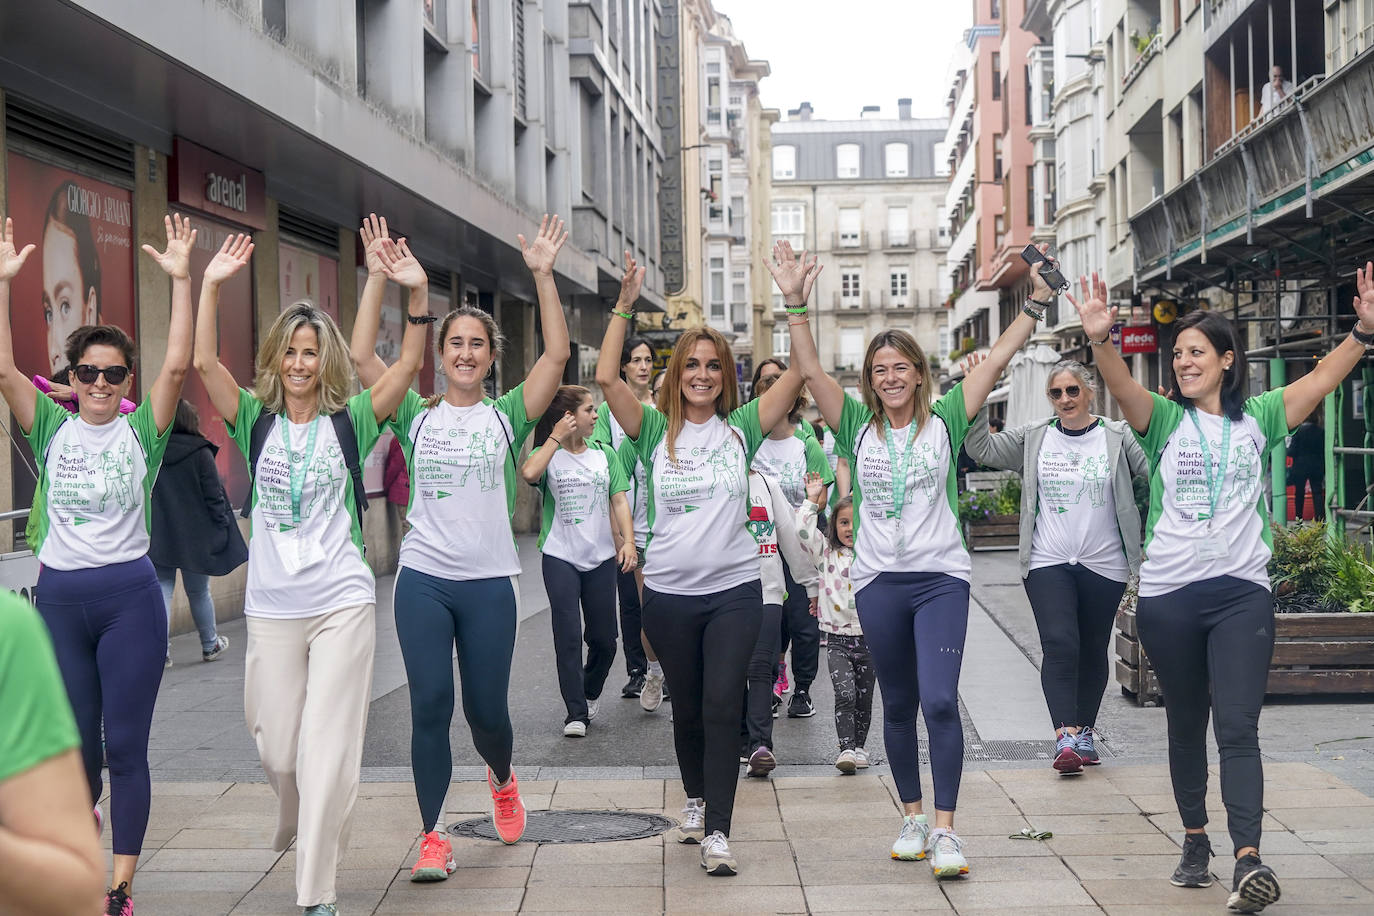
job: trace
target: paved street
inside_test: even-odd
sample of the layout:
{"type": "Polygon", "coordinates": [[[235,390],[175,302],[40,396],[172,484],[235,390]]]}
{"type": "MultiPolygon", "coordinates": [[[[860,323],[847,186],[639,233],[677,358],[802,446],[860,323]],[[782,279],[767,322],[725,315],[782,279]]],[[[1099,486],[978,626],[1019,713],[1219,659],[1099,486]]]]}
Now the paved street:
{"type": "MultiPolygon", "coordinates": [[[[884,766],[879,715],[869,746],[879,764],[863,775],[845,778],[835,771],[830,689],[824,666],[815,687],[816,718],[775,722],[780,766],[771,780],[742,782],[732,842],[743,872],[734,879],[705,879],[694,848],[680,848],[657,837],[616,843],[503,845],[480,839],[454,839],[461,869],[441,886],[414,886],[406,879],[418,827],[408,769],[409,710],[390,609],[390,578],[379,583],[377,667],[364,758],[364,785],[340,886],[343,914],[551,911],[921,912],[1223,913],[1222,888],[1183,892],[1167,884],[1181,836],[1164,764],[1164,711],[1137,708],[1109,684],[1102,719],[1108,738],[1104,766],[1075,779],[1057,778],[1048,767],[1048,718],[1039,689],[1034,627],[1011,552],[975,554],[974,597],[960,693],[969,745],[957,827],[969,843],[971,878],[936,887],[924,865],[892,862],[886,854],[900,811],[884,766]],[[1055,833],[1048,842],[1007,838],[1026,825],[1055,833]]],[[[273,804],[241,716],[243,623],[222,627],[234,642],[223,662],[200,664],[194,636],[177,637],[153,729],[154,807],[136,894],[140,914],[293,913],[293,854],[270,851],[273,804]]],[[[1274,913],[1368,913],[1374,910],[1374,730],[1369,704],[1284,702],[1267,706],[1261,722],[1267,781],[1264,852],[1283,880],[1284,900],[1274,913]]],[[[618,696],[624,664],[618,659],[601,712],[586,739],[564,739],[542,584],[536,573],[521,580],[521,621],[511,694],[518,771],[530,810],[618,809],[676,815],[683,800],[672,757],[668,703],[655,715],[618,696]]],[[[444,820],[447,825],[490,813],[481,768],[459,714],[452,730],[456,773],[444,820]]],[[[1224,810],[1213,797],[1213,836],[1224,838],[1224,810]]],[[[537,569],[532,541],[521,542],[526,569],[537,569]]],[[[1230,885],[1224,852],[1213,868],[1230,885]]]]}

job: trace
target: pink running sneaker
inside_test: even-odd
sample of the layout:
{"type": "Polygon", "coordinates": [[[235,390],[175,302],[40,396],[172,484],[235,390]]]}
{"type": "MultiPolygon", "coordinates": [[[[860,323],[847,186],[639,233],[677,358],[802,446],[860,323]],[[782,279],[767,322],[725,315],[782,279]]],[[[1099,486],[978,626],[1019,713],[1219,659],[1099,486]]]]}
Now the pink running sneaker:
{"type": "Polygon", "coordinates": [[[499,837],[505,844],[513,844],[519,841],[524,832],[526,824],[526,811],[518,791],[518,782],[513,770],[505,786],[498,788],[488,768],[488,780],[494,804],[493,821],[499,837]]]}
{"type": "Polygon", "coordinates": [[[779,672],[774,684],[773,691],[775,697],[779,699],[790,690],[790,685],[787,674],[786,662],[779,662],[779,672]]]}
{"type": "Polygon", "coordinates": [[[412,882],[430,882],[444,880],[456,870],[456,863],[453,856],[451,842],[436,830],[424,834],[418,859],[412,869],[410,877],[412,882]]]}
{"type": "Polygon", "coordinates": [[[131,897],[127,894],[128,882],[121,882],[118,887],[111,888],[107,891],[103,916],[133,916],[133,905],[131,897]]]}

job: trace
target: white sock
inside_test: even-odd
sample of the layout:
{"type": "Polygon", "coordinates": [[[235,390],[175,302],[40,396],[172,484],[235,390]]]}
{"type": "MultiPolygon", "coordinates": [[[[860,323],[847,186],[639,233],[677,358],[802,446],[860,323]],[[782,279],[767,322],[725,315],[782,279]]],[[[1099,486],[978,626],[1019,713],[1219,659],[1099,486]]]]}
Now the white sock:
{"type": "Polygon", "coordinates": [[[663,677],[663,671],[660,662],[655,660],[655,661],[648,661],[648,668],[649,674],[659,677],[663,677]]]}

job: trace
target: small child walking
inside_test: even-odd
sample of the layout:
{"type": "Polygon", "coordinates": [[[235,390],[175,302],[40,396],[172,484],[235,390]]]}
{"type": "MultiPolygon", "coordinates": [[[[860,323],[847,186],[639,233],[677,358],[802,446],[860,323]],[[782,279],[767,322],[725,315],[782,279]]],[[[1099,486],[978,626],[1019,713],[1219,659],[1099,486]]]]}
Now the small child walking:
{"type": "Polygon", "coordinates": [[[846,776],[870,765],[865,745],[871,722],[875,680],[873,661],[858,618],[850,572],[854,557],[853,506],[851,497],[845,497],[834,504],[828,534],[821,534],[817,522],[824,486],[820,474],[806,474],[806,497],[797,516],[799,541],[818,571],[820,582],[817,598],[812,598],[812,612],[816,614],[826,642],[828,664],[834,693],[834,716],[840,751],[834,765],[846,776]]]}

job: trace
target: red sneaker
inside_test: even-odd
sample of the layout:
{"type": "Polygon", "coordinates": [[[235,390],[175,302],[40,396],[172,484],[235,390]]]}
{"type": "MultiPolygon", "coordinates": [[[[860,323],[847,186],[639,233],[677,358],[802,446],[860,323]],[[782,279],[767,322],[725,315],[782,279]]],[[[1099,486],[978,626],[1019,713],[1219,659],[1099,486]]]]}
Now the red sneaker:
{"type": "Polygon", "coordinates": [[[133,916],[133,905],[131,897],[127,894],[128,882],[122,882],[119,886],[108,890],[105,899],[105,908],[102,912],[102,916],[133,916]]]}
{"type": "Polygon", "coordinates": [[[423,835],[419,856],[411,871],[411,882],[428,882],[444,880],[456,870],[456,863],[453,856],[451,842],[436,830],[423,835]]]}
{"type": "Polygon", "coordinates": [[[488,768],[488,781],[494,804],[493,821],[498,835],[505,844],[513,844],[519,841],[524,832],[526,824],[526,811],[519,794],[517,778],[512,770],[509,780],[504,787],[497,787],[488,768]]]}

